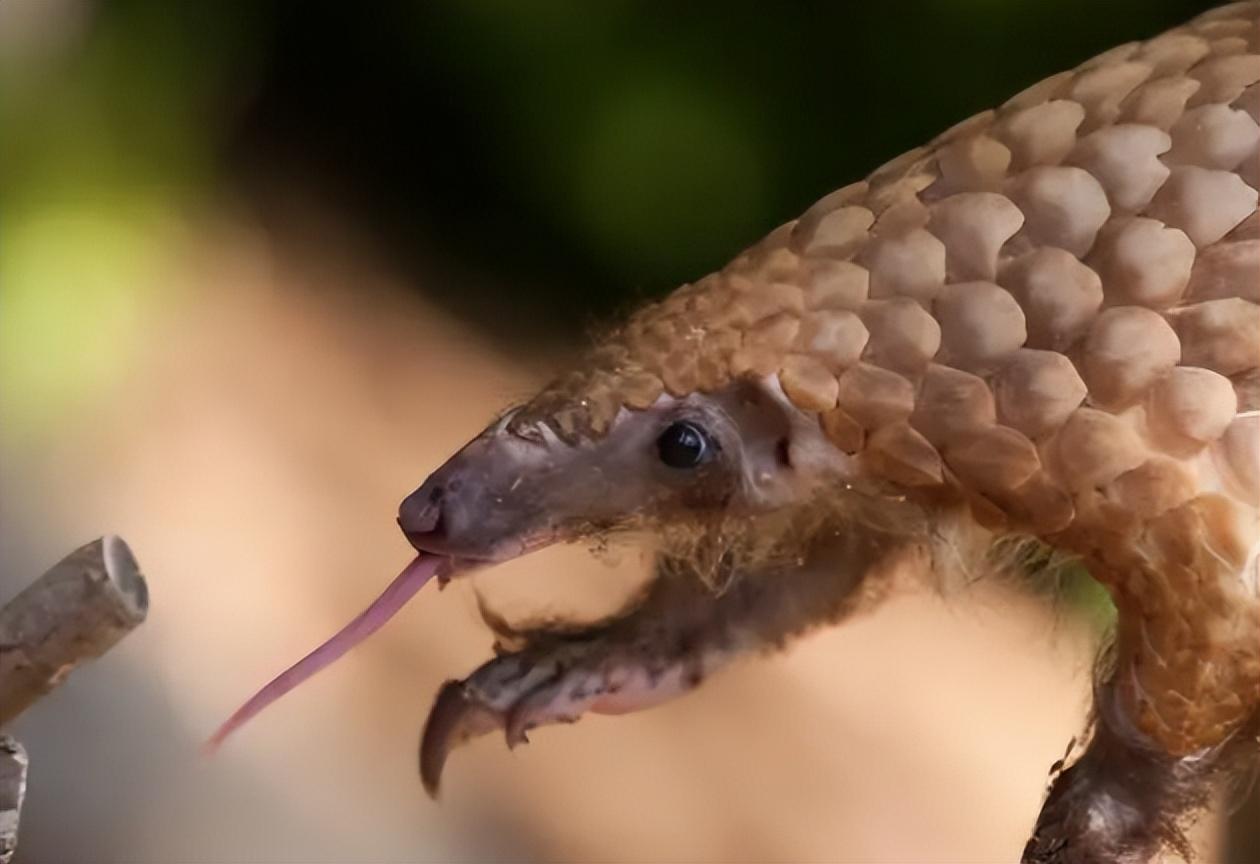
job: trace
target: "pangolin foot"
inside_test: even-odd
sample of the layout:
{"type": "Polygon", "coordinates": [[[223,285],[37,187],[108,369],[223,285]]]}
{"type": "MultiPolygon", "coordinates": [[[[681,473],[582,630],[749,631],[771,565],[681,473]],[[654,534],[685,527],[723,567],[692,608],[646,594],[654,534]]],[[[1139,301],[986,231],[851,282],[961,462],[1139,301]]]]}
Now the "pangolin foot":
{"type": "Polygon", "coordinates": [[[426,790],[435,797],[444,765],[450,752],[468,740],[501,729],[509,749],[527,741],[527,732],[541,725],[574,722],[588,711],[612,714],[629,712],[660,703],[698,684],[703,675],[700,665],[683,654],[671,660],[660,656],[659,646],[622,643],[603,634],[549,636],[521,651],[504,654],[488,662],[463,681],[448,681],[442,688],[425,724],[420,750],[420,773],[426,790]]]}

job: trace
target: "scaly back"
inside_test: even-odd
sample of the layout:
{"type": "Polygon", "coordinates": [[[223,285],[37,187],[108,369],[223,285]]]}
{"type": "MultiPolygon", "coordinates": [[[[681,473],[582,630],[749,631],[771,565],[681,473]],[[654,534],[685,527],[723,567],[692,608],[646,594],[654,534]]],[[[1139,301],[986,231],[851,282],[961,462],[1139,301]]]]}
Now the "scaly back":
{"type": "Polygon", "coordinates": [[[817,203],[719,271],[638,312],[573,371],[552,384],[512,420],[522,433],[542,421],[568,441],[601,437],[621,410],[645,409],[662,396],[716,391],[742,376],[775,376],[787,399],[817,420],[864,476],[924,496],[952,490],[987,527],[1031,534],[1084,556],[1120,606],[1121,693],[1135,724],[1171,752],[1185,754],[1220,741],[1260,700],[1260,619],[1256,567],[1260,497],[1260,155],[1260,1],[1217,9],[1154,39],[1122,46],[1025,90],[997,109],[979,114],[817,203]]]}

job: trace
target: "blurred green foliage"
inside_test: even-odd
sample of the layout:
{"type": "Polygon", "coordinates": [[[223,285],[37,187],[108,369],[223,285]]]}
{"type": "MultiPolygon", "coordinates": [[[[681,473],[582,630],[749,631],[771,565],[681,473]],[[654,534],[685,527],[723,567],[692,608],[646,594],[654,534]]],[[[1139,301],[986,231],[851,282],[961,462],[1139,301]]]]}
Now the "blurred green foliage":
{"type": "Polygon", "coordinates": [[[486,291],[455,273],[460,291],[438,292],[440,298],[481,325],[497,326],[506,338],[530,329],[574,328],[711,270],[815,200],[978,110],[989,107],[1039,79],[1122,42],[1159,32],[1206,7],[1195,0],[901,0],[898,4],[468,0],[374,6],[359,11],[324,3],[270,5],[258,90],[238,128],[234,151],[252,168],[304,165],[360,213],[400,256],[447,257],[460,269],[495,277],[486,291]]]}
{"type": "Polygon", "coordinates": [[[178,15],[159,3],[124,3],[102,6],[26,0],[6,7],[0,20],[4,33],[0,63],[0,327],[0,433],[8,439],[38,436],[69,406],[107,393],[146,338],[144,323],[156,266],[163,262],[162,241],[178,208],[213,182],[216,134],[203,110],[206,99],[222,86],[231,56],[211,34],[225,36],[231,18],[178,15]]]}
{"type": "MultiPolygon", "coordinates": [[[[235,187],[250,197],[275,188],[269,174],[324,195],[385,240],[401,260],[443,258],[466,283],[437,295],[478,322],[516,332],[575,327],[708,271],[816,199],[945,127],[1038,79],[1121,41],[1152,34],[1206,6],[1190,0],[904,0],[895,4],[482,0],[376,3],[360,7],[328,2],[169,3],[162,0],[8,0],[0,31],[0,199],[8,228],[72,217],[79,231],[48,276],[83,291],[112,282],[129,291],[135,273],[103,273],[105,261],[133,258],[118,247],[130,221],[235,187]],[[98,257],[87,224],[112,226],[98,257]],[[95,275],[81,282],[72,274],[75,260],[95,275]]],[[[5,262],[5,303],[42,293],[41,259],[5,262]]],[[[86,313],[71,304],[43,317],[65,321],[86,313]]],[[[10,308],[7,328],[26,330],[21,306],[10,308]]],[[[31,255],[11,242],[0,253],[31,255]]],[[[140,242],[134,259],[150,257],[140,242]]]]}

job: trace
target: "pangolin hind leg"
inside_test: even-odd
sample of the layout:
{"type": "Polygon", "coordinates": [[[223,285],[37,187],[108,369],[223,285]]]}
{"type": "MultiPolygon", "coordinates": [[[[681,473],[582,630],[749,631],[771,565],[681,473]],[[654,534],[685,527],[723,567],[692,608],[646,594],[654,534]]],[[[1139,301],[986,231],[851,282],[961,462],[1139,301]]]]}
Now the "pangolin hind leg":
{"type": "Polygon", "coordinates": [[[1175,756],[1137,735],[1116,705],[1116,688],[1109,682],[1098,689],[1091,741],[1081,757],[1055,777],[1021,861],[1031,864],[1144,864],[1155,859],[1161,848],[1168,848],[1193,861],[1193,851],[1183,832],[1185,816],[1210,805],[1221,781],[1234,780],[1243,791],[1254,781],[1257,736],[1260,732],[1260,712],[1220,745],[1195,756],[1175,756]]]}
{"type": "Polygon", "coordinates": [[[575,721],[586,712],[621,714],[653,706],[694,689],[710,675],[741,655],[780,648],[791,638],[811,628],[833,622],[879,596],[891,570],[915,553],[911,547],[864,533],[839,534],[813,550],[802,565],[735,574],[717,591],[698,578],[685,560],[661,557],[653,583],[628,609],[607,620],[579,628],[546,627],[511,635],[520,648],[498,655],[463,680],[446,682],[433,707],[423,734],[420,757],[421,776],[429,793],[435,794],[445,760],[453,748],[474,737],[503,729],[509,747],[526,740],[527,731],[542,725],[575,721]]]}
{"type": "Polygon", "coordinates": [[[1209,804],[1224,775],[1245,773],[1255,765],[1260,704],[1260,600],[1257,596],[1254,525],[1227,497],[1208,493],[1169,511],[1135,532],[1131,546],[1100,544],[1091,555],[1093,570],[1110,590],[1120,611],[1112,668],[1097,692],[1093,737],[1082,758],[1056,778],[1023,858],[1032,864],[1149,861],[1163,845],[1188,853],[1181,829],[1188,817],[1209,804]]]}

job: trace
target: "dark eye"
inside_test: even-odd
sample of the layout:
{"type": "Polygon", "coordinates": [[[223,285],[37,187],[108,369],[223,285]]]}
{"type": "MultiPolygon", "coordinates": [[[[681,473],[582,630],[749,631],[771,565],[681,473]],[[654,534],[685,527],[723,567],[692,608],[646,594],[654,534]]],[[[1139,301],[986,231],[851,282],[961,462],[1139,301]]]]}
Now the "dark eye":
{"type": "Polygon", "coordinates": [[[664,430],[658,439],[657,446],[661,460],[669,467],[679,469],[687,469],[696,467],[708,457],[713,446],[705,430],[691,422],[680,421],[672,424],[664,430]]]}

